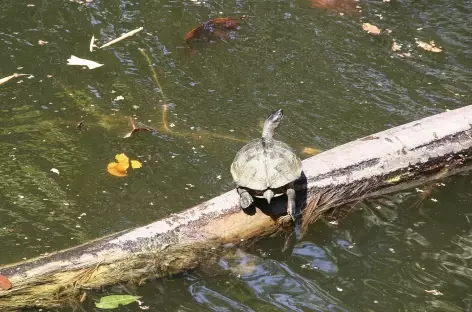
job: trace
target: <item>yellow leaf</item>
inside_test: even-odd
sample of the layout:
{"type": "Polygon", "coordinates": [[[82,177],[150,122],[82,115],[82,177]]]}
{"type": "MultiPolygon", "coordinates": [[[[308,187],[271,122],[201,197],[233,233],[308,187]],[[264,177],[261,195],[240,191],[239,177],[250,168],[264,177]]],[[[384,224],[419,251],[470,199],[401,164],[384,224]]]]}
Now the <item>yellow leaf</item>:
{"type": "Polygon", "coordinates": [[[133,169],[140,168],[142,167],[142,163],[137,160],[131,160],[131,166],[133,169]]]}
{"type": "Polygon", "coordinates": [[[126,169],[124,170],[121,168],[119,163],[113,162],[111,163],[109,163],[107,167],[107,171],[114,176],[123,177],[127,176],[126,169]]]}
{"type": "Polygon", "coordinates": [[[116,161],[119,163],[127,163],[129,162],[129,158],[123,153],[119,154],[118,153],[115,157],[116,161]]]}

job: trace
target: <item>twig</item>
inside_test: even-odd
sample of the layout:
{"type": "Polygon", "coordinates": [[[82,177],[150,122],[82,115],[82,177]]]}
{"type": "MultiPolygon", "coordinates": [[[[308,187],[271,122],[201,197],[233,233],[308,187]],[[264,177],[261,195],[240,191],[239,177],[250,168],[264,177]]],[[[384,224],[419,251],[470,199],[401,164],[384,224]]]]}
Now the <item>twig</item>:
{"type": "Polygon", "coordinates": [[[144,56],[150,67],[153,75],[152,75],[154,80],[156,84],[159,88],[159,92],[161,95],[164,105],[167,104],[167,98],[163,92],[163,89],[159,81],[157,73],[152,65],[151,59],[150,58],[147,54],[144,49],[140,48],[139,49],[138,49],[143,56],[144,56]]]}
{"type": "Polygon", "coordinates": [[[89,47],[90,52],[93,52],[93,48],[97,46],[94,44],[95,40],[94,35],[92,35],[91,41],[89,47]]]}
{"type": "Polygon", "coordinates": [[[22,74],[14,73],[13,75],[0,79],[0,85],[1,85],[14,78],[22,76],[28,76],[31,74],[22,74]]]}
{"type": "Polygon", "coordinates": [[[123,40],[124,39],[133,35],[142,30],[143,30],[143,27],[140,27],[136,29],[124,34],[121,36],[105,44],[98,48],[100,48],[101,49],[109,46],[123,40]]]}
{"type": "Polygon", "coordinates": [[[202,131],[198,133],[182,132],[173,131],[168,127],[167,120],[167,98],[163,91],[162,85],[161,85],[156,71],[153,66],[150,58],[145,51],[145,50],[140,48],[139,51],[145,58],[148,63],[151,70],[153,79],[158,87],[163,103],[161,107],[161,130],[165,132],[174,134],[174,135],[190,137],[199,139],[203,136],[208,137],[212,137],[217,138],[246,143],[248,141],[245,140],[221,134],[208,132],[209,131],[202,131]]]}

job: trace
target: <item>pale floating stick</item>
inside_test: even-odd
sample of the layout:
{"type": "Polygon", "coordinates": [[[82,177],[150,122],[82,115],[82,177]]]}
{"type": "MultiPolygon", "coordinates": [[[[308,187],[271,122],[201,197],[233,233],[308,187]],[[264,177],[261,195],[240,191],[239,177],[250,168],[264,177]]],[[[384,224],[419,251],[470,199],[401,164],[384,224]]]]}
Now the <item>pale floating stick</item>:
{"type": "Polygon", "coordinates": [[[92,35],[91,41],[89,46],[90,52],[93,52],[93,48],[96,47],[98,47],[94,44],[95,40],[94,35],[92,35]]]}
{"type": "Polygon", "coordinates": [[[136,29],[124,34],[121,36],[105,44],[98,48],[100,48],[101,49],[107,47],[124,39],[133,35],[142,30],[143,30],[143,27],[140,27],[136,29]]]}
{"type": "Polygon", "coordinates": [[[1,85],[14,78],[22,76],[28,76],[31,74],[22,74],[14,73],[13,75],[0,79],[0,85],[1,85]]]}
{"type": "Polygon", "coordinates": [[[90,69],[92,69],[103,66],[104,65],[90,60],[79,58],[73,55],[66,61],[68,61],[67,65],[73,65],[86,66],[90,69]]]}
{"type": "Polygon", "coordinates": [[[167,124],[167,113],[166,115],[167,109],[167,105],[165,104],[164,103],[161,107],[162,114],[161,115],[161,126],[164,131],[169,132],[170,130],[167,124]]]}

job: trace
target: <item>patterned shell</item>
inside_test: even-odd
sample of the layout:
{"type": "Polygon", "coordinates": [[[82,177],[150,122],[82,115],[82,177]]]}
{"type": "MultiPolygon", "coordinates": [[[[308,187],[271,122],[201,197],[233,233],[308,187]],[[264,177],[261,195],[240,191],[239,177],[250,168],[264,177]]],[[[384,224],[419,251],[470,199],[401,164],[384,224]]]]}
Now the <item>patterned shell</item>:
{"type": "Polygon", "coordinates": [[[268,188],[276,188],[281,187],[299,178],[300,177],[302,168],[301,161],[289,145],[283,142],[275,140],[264,143],[262,139],[257,139],[243,146],[237,153],[231,166],[231,172],[234,180],[240,186],[255,190],[264,190],[268,188]]]}

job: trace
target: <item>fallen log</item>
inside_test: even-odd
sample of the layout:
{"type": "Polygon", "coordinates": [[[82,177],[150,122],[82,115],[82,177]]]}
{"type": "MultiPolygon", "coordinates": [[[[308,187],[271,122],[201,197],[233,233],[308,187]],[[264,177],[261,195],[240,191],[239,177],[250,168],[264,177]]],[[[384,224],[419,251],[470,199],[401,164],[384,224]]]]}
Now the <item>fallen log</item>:
{"type": "MultiPolygon", "coordinates": [[[[256,201],[258,208],[249,213],[242,212],[239,207],[238,195],[235,190],[231,191],[182,212],[145,226],[121,232],[66,250],[38,258],[0,268],[0,273],[9,277],[13,285],[11,290],[0,292],[0,311],[10,311],[28,307],[55,307],[74,300],[84,290],[125,281],[141,281],[147,278],[165,276],[193,268],[218,256],[218,252],[230,246],[237,246],[275,233],[281,228],[276,218],[284,213],[286,199],[279,198],[269,207],[262,201],[256,201]]],[[[303,161],[303,176],[296,184],[298,204],[303,205],[303,227],[317,219],[328,210],[350,202],[411,187],[471,169],[470,154],[472,147],[472,105],[452,111],[446,112],[362,138],[317,155],[303,161]]]]}

